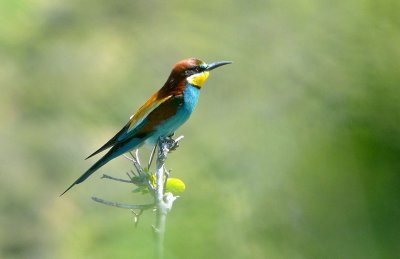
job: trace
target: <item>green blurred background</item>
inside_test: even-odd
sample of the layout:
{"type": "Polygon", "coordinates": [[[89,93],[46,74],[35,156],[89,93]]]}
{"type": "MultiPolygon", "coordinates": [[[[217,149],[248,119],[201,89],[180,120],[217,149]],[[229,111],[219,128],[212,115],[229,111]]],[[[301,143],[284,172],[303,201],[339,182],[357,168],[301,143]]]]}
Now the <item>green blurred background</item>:
{"type": "Polygon", "coordinates": [[[95,150],[124,125],[131,114],[155,91],[163,84],[175,62],[188,57],[198,57],[206,61],[233,60],[235,64],[213,71],[202,93],[196,113],[179,131],[185,138],[179,150],[171,154],[167,162],[174,175],[185,181],[188,189],[176,203],[168,218],[166,245],[166,258],[396,258],[400,253],[400,2],[396,0],[319,1],[315,0],[285,1],[105,1],[1,0],[0,5],[0,146],[0,207],[0,258],[149,258],[153,255],[152,212],[145,212],[137,229],[129,211],[104,206],[91,201],[91,195],[128,203],[145,202],[146,197],[132,195],[130,186],[98,179],[102,173],[123,177],[132,166],[121,157],[110,163],[87,181],[59,199],[59,194],[96,160],[82,160],[95,150]]]}

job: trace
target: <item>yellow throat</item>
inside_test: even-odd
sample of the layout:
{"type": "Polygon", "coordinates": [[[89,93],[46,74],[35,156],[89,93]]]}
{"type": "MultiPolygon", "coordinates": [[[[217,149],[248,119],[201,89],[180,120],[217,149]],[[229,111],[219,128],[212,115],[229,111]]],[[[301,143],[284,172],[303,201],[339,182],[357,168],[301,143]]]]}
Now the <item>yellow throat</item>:
{"type": "Polygon", "coordinates": [[[191,76],[187,78],[187,82],[192,85],[196,86],[200,88],[203,86],[207,79],[209,75],[209,71],[203,71],[203,72],[191,75],[191,76]]]}

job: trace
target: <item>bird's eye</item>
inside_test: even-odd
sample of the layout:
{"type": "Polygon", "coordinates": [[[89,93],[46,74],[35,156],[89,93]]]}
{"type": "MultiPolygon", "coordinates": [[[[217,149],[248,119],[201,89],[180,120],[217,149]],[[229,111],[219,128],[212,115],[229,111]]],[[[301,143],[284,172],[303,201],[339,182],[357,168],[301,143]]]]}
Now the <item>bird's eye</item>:
{"type": "Polygon", "coordinates": [[[203,70],[198,66],[194,68],[194,71],[197,73],[201,72],[203,70]]]}
{"type": "Polygon", "coordinates": [[[198,73],[199,73],[203,71],[201,67],[197,66],[195,67],[189,68],[189,69],[185,71],[185,75],[188,76],[198,73]]]}

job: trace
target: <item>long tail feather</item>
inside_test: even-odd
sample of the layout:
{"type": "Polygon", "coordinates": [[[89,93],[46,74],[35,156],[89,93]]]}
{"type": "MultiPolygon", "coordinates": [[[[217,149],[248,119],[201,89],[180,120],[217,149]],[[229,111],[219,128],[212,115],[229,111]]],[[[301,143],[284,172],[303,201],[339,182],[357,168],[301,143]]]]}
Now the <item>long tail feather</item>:
{"type": "Polygon", "coordinates": [[[93,165],[81,176],[63,192],[60,196],[61,196],[71,189],[74,185],[78,184],[84,181],[91,175],[100,168],[108,162],[113,159],[139,146],[146,140],[146,136],[144,135],[138,138],[137,137],[133,138],[133,137],[126,140],[115,145],[99,160],[93,165]]]}
{"type": "Polygon", "coordinates": [[[108,153],[105,155],[88,169],[85,173],[81,176],[72,184],[59,196],[61,196],[63,195],[68,191],[74,186],[77,184],[81,183],[84,181],[92,174],[108,162],[112,159],[115,158],[109,153],[108,153]]]}
{"type": "Polygon", "coordinates": [[[92,157],[93,156],[113,146],[118,142],[118,138],[125,133],[128,128],[128,125],[125,125],[117,134],[101,147],[93,153],[86,158],[85,159],[85,160],[92,157]]]}

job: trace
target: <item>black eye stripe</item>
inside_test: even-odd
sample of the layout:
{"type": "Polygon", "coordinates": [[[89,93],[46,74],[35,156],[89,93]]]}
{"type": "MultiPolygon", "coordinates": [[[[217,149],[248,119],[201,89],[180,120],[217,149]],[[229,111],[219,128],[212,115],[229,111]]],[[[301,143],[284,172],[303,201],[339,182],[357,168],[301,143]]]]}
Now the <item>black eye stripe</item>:
{"type": "Polygon", "coordinates": [[[197,73],[200,72],[204,71],[202,70],[204,69],[198,66],[194,67],[193,66],[192,70],[197,73]]]}
{"type": "Polygon", "coordinates": [[[196,66],[194,67],[189,68],[185,71],[185,75],[188,76],[198,73],[202,72],[206,69],[200,66],[196,66]]]}

